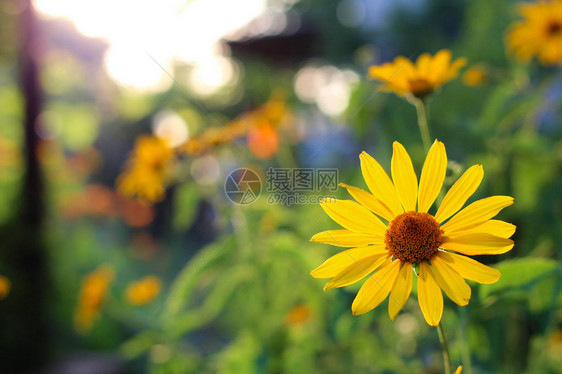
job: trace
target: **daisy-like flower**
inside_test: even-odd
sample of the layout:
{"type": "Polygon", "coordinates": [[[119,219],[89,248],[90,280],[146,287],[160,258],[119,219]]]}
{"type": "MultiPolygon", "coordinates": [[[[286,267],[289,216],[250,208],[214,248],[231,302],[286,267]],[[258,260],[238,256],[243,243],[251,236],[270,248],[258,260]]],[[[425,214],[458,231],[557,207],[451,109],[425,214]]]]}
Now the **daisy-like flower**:
{"type": "Polygon", "coordinates": [[[324,289],[347,286],[369,276],[359,291],[352,305],[353,315],[363,314],[375,308],[390,294],[388,306],[389,317],[393,320],[409,298],[413,282],[412,265],[419,264],[417,287],[419,305],[428,324],[435,327],[439,324],[443,311],[442,289],[452,301],[462,306],[468,304],[472,292],[465,279],[484,284],[495,283],[500,277],[499,271],[465,256],[501,254],[513,248],[513,241],[508,239],[515,231],[515,225],[492,219],[502,209],[514,203],[510,196],[493,196],[476,201],[463,208],[466,201],[476,190],[484,176],[481,164],[470,167],[449,190],[435,214],[428,213],[440,191],[446,174],[447,158],[444,144],[435,140],[426,158],[419,183],[408,153],[400,143],[394,142],[391,166],[392,181],[377,161],[364,152],[360,155],[362,173],[371,193],[356,187],[342,184],[356,201],[327,199],[320,203],[325,212],[345,229],[324,231],[313,236],[311,241],[343,247],[352,247],[331,257],[311,273],[315,278],[331,278],[324,289]]]}
{"type": "Polygon", "coordinates": [[[507,38],[507,42],[508,50],[512,51],[516,57],[526,62],[536,56],[543,65],[555,65],[562,64],[562,0],[554,0],[552,1],[540,1],[536,3],[527,3],[519,4],[518,9],[519,13],[524,19],[514,24],[509,31],[507,38]]]}
{"type": "Polygon", "coordinates": [[[466,64],[466,59],[462,58],[451,61],[452,55],[449,50],[443,49],[436,53],[435,56],[425,53],[419,56],[415,64],[407,58],[402,56],[396,57],[393,62],[386,63],[379,66],[371,66],[368,72],[368,76],[373,79],[383,82],[382,90],[393,92],[401,96],[413,95],[418,98],[422,98],[430,94],[444,84],[458,76],[459,69],[466,64]]]}

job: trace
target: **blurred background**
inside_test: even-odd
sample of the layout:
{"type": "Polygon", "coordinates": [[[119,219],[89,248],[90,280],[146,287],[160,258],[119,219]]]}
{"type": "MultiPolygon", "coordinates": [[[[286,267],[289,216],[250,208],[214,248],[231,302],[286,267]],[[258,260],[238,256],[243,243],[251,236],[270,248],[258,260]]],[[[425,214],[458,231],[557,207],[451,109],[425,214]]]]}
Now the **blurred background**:
{"type": "MultiPolygon", "coordinates": [[[[514,1],[458,0],[236,0],[95,1],[91,0],[1,0],[0,5],[0,347],[3,373],[442,373],[441,351],[436,332],[425,323],[414,296],[394,322],[388,319],[385,305],[357,318],[349,310],[358,286],[322,292],[323,283],[309,274],[338,248],[308,242],[314,233],[337,228],[316,204],[289,204],[269,199],[266,183],[268,168],[338,168],[340,181],[364,188],[357,155],[364,149],[389,169],[393,141],[398,140],[409,150],[418,174],[425,156],[413,106],[398,96],[382,92],[366,75],[369,66],[386,62],[401,54],[411,59],[446,48],[469,62],[460,75],[434,95],[430,104],[431,134],[446,144],[449,160],[447,187],[471,164],[483,164],[486,177],[473,199],[497,194],[515,196],[515,205],[501,213],[501,219],[517,225],[514,250],[502,256],[480,256],[478,260],[502,270],[500,282],[486,286],[474,285],[470,306],[459,308],[446,298],[443,324],[448,333],[453,365],[464,364],[463,373],[562,373],[562,278],[561,274],[562,210],[562,74],[560,67],[520,62],[505,52],[505,34],[518,17],[514,1]],[[261,179],[261,196],[249,204],[234,204],[224,190],[228,174],[239,168],[251,168],[261,179]]],[[[326,195],[349,198],[340,190],[305,192],[304,196],[326,195]]]]}

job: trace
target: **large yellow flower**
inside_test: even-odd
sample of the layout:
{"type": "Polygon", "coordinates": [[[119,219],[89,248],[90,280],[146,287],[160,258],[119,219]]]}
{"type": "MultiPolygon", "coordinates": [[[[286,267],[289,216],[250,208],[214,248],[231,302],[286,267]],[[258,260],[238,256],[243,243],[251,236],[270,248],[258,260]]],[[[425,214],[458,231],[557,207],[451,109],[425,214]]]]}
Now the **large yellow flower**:
{"type": "Polygon", "coordinates": [[[514,203],[510,196],[493,196],[476,201],[461,210],[469,197],[475,192],[483,177],[482,165],[471,166],[449,190],[435,214],[428,213],[441,190],[447,167],[447,157],[444,144],[435,140],[426,158],[419,183],[409,155],[400,143],[394,142],[391,166],[392,181],[377,161],[364,152],[360,155],[362,173],[371,193],[356,187],[343,185],[356,201],[328,199],[320,203],[325,212],[345,229],[324,231],[313,236],[312,241],[344,247],[353,247],[331,257],[311,273],[315,278],[331,278],[324,289],[347,286],[371,274],[359,291],[352,305],[353,315],[359,315],[374,309],[390,294],[388,309],[391,320],[395,318],[408,299],[412,288],[412,264],[419,264],[419,276],[417,282],[418,300],[423,314],[428,324],[434,326],[439,324],[443,310],[442,289],[452,301],[462,306],[468,304],[472,291],[464,279],[486,284],[497,282],[500,272],[463,255],[488,255],[505,253],[513,247],[513,241],[508,239],[515,231],[515,225],[492,219],[502,209],[514,203]]]}
{"type": "Polygon", "coordinates": [[[529,61],[532,57],[537,56],[540,62],[545,65],[553,65],[562,64],[562,0],[555,0],[553,1],[542,1],[535,3],[529,3],[519,4],[518,12],[525,19],[516,23],[512,26],[508,34],[507,39],[508,49],[515,53],[516,57],[524,61],[529,61]]]}
{"type": "Polygon", "coordinates": [[[452,55],[450,51],[443,49],[436,53],[433,57],[429,54],[425,53],[419,56],[415,65],[408,58],[401,56],[396,57],[393,62],[388,63],[378,66],[370,66],[368,73],[369,78],[384,82],[382,90],[394,92],[399,95],[412,95],[421,98],[431,93],[439,87],[458,76],[459,69],[466,64],[466,59],[462,58],[457,59],[451,63],[452,55]]]}

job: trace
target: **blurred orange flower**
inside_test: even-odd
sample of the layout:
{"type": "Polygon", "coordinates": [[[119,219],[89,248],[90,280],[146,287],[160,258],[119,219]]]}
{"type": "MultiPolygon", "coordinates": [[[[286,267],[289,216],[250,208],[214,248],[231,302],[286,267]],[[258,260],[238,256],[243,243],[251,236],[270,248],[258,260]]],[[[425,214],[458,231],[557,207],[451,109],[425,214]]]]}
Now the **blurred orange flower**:
{"type": "Polygon", "coordinates": [[[143,260],[148,260],[156,254],[158,250],[158,246],[156,241],[149,233],[141,232],[136,234],[131,238],[130,247],[131,253],[133,257],[143,260]]]}
{"type": "Polygon", "coordinates": [[[156,298],[160,292],[161,288],[161,282],[159,278],[154,276],[148,276],[138,281],[131,283],[126,290],[126,296],[129,303],[136,306],[146,304],[150,302],[156,298]]]}
{"type": "Polygon", "coordinates": [[[124,199],[120,201],[119,208],[119,212],[121,217],[125,223],[129,226],[133,228],[139,228],[144,227],[148,225],[153,221],[155,213],[152,205],[141,200],[130,200],[124,199]]]}
{"type": "Polygon", "coordinates": [[[279,136],[274,127],[267,123],[266,124],[256,127],[250,130],[247,137],[247,141],[248,147],[254,156],[261,159],[268,159],[274,156],[278,152],[280,145],[280,141],[279,136]]]}
{"type": "Polygon", "coordinates": [[[83,279],[78,304],[75,312],[74,319],[75,329],[81,333],[86,333],[91,329],[93,322],[98,316],[102,305],[109,287],[113,280],[114,276],[114,270],[108,265],[102,265],[83,279]]]}
{"type": "Polygon", "coordinates": [[[73,218],[85,216],[104,217],[112,217],[117,214],[116,207],[116,197],[113,191],[109,188],[105,186],[97,184],[92,184],[85,187],[84,190],[69,194],[64,199],[61,204],[61,210],[64,216],[68,218],[73,218]]]}
{"type": "Polygon", "coordinates": [[[9,293],[11,289],[11,283],[9,279],[4,276],[0,275],[0,300],[2,300],[6,298],[9,293]]]}
{"type": "Polygon", "coordinates": [[[213,127],[192,138],[179,148],[180,151],[188,155],[199,155],[211,149],[216,146],[229,143],[238,137],[248,136],[248,145],[253,154],[259,158],[270,158],[277,152],[279,145],[279,137],[276,130],[281,124],[293,118],[292,113],[288,110],[284,96],[275,92],[268,101],[259,107],[251,111],[245,113],[233,121],[222,127],[213,127]],[[266,142],[263,144],[258,144],[262,142],[266,142]]]}
{"type": "Polygon", "coordinates": [[[514,53],[517,58],[525,62],[536,56],[542,65],[557,65],[562,64],[562,0],[555,0],[551,1],[541,1],[534,3],[520,3],[518,6],[518,12],[524,19],[513,24],[509,30],[506,38],[508,51],[514,53]]]}
{"type": "Polygon", "coordinates": [[[377,80],[383,83],[382,90],[393,92],[402,96],[412,95],[419,98],[422,98],[430,94],[444,84],[458,76],[459,69],[466,64],[466,59],[462,58],[452,61],[452,53],[448,50],[444,49],[437,52],[434,57],[427,53],[420,55],[417,60],[415,65],[408,58],[401,56],[396,57],[393,62],[386,63],[379,66],[370,66],[368,73],[369,78],[377,80]]]}

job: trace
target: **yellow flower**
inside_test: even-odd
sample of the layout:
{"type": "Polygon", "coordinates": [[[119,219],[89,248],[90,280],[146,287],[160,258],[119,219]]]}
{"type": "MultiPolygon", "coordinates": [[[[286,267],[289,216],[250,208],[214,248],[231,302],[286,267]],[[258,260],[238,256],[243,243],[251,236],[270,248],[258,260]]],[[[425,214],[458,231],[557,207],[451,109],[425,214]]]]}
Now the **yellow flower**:
{"type": "Polygon", "coordinates": [[[11,283],[9,279],[1,275],[0,276],[0,300],[2,300],[6,298],[10,291],[11,287],[11,283]]]}
{"type": "Polygon", "coordinates": [[[518,12],[524,19],[514,24],[510,29],[507,36],[507,46],[509,51],[514,53],[517,58],[526,62],[536,56],[543,65],[555,65],[562,64],[562,0],[554,0],[552,1],[540,1],[536,3],[523,3],[518,5],[518,12]]]}
{"type": "Polygon", "coordinates": [[[412,264],[419,264],[420,271],[417,283],[418,299],[423,315],[429,325],[436,326],[440,321],[443,310],[443,299],[441,289],[458,305],[467,305],[472,292],[464,278],[485,284],[495,283],[500,277],[499,271],[462,255],[488,255],[505,253],[513,247],[513,241],[508,238],[515,232],[515,225],[492,219],[501,209],[513,204],[513,197],[494,196],[476,201],[461,210],[468,198],[475,192],[483,177],[482,165],[475,165],[469,168],[449,190],[434,215],[428,213],[441,190],[447,167],[447,157],[444,144],[435,140],[426,158],[419,183],[409,156],[404,147],[398,142],[394,142],[391,166],[392,181],[377,161],[364,152],[360,156],[362,173],[371,193],[356,187],[343,185],[356,201],[329,199],[320,203],[325,212],[345,229],[324,231],[313,236],[312,241],[344,247],[353,247],[331,257],[311,273],[315,278],[331,278],[324,289],[347,286],[371,274],[358,293],[352,305],[353,315],[359,315],[374,309],[390,294],[388,308],[389,316],[393,321],[409,297],[412,286],[412,264]]]}
{"type": "Polygon", "coordinates": [[[455,374],[461,374],[462,370],[463,367],[461,366],[459,366],[454,373],[455,374]]]}
{"type": "Polygon", "coordinates": [[[173,151],[164,140],[150,136],[142,136],[137,139],[126,169],[117,179],[117,187],[119,192],[123,195],[130,198],[138,197],[153,202],[157,202],[162,200],[165,194],[165,188],[164,184],[169,171],[173,155],[173,151]]]}
{"type": "Polygon", "coordinates": [[[161,287],[161,283],[160,279],[154,276],[148,276],[143,279],[139,281],[131,283],[127,288],[126,292],[126,296],[130,304],[135,305],[141,305],[146,304],[152,301],[159,294],[161,287]]]}
{"type": "Polygon", "coordinates": [[[479,65],[475,65],[464,72],[462,79],[466,86],[480,86],[486,81],[487,77],[487,71],[484,67],[479,65]]]}
{"type": "Polygon", "coordinates": [[[77,331],[83,333],[87,332],[91,327],[98,315],[110,285],[114,277],[114,271],[109,265],[104,265],[99,267],[93,272],[86,276],[83,281],[78,304],[74,317],[74,323],[77,331]]]}
{"type": "Polygon", "coordinates": [[[274,93],[267,102],[253,110],[243,114],[236,119],[222,127],[213,127],[190,139],[177,150],[191,156],[199,155],[217,146],[229,143],[240,137],[248,136],[248,147],[253,154],[257,157],[266,159],[272,157],[277,151],[279,147],[279,137],[276,129],[291,121],[292,113],[288,110],[284,96],[279,93],[274,93]]]}
{"type": "Polygon", "coordinates": [[[452,55],[449,50],[443,49],[436,53],[433,57],[429,54],[425,53],[419,56],[415,65],[408,59],[402,56],[396,57],[393,62],[384,64],[379,66],[371,66],[368,72],[368,76],[373,79],[383,82],[382,90],[394,92],[399,95],[405,96],[410,95],[421,98],[431,93],[442,85],[458,76],[459,69],[466,64],[466,59],[462,58],[457,59],[451,63],[452,55]]]}

